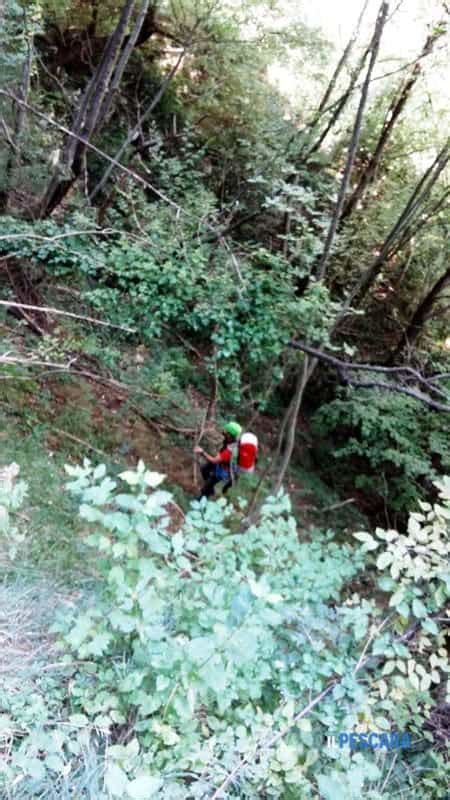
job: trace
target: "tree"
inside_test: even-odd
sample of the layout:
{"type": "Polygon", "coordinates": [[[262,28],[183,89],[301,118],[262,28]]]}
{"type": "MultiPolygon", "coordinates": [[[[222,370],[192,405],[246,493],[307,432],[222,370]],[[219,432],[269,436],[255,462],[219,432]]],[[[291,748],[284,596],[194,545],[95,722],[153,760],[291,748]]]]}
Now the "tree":
{"type": "Polygon", "coordinates": [[[317,271],[317,280],[323,280],[326,274],[329,259],[336,234],[340,221],[347,191],[357,151],[361,129],[363,116],[367,101],[369,86],[373,69],[377,60],[381,38],[388,14],[389,7],[388,3],[383,2],[380,7],[370,48],[370,58],[355,119],[344,171],[335,207],[322,254],[317,271]]]}
{"type": "Polygon", "coordinates": [[[154,11],[150,6],[150,0],[143,0],[138,4],[137,0],[126,0],[115,29],[108,39],[99,63],[82,97],[79,108],[70,127],[75,136],[68,136],[62,150],[62,155],[39,207],[39,217],[48,217],[63,200],[83,171],[86,155],[86,145],[102,127],[106,120],[133,48],[137,43],[140,32],[148,15],[153,19],[154,11]],[[136,11],[137,15],[130,35],[127,38],[127,30],[136,11]]]}
{"type": "Polygon", "coordinates": [[[445,288],[450,284],[450,268],[448,268],[433,285],[418,305],[390,359],[393,363],[398,360],[405,350],[411,350],[414,346],[423,329],[440,297],[445,288]]]}
{"type": "Polygon", "coordinates": [[[363,196],[368,186],[374,179],[381,162],[384,152],[393,132],[395,126],[398,122],[405,106],[421,74],[421,61],[433,51],[434,46],[439,39],[447,33],[446,23],[439,23],[428,36],[420,55],[412,66],[408,77],[404,79],[398,90],[394,95],[385,116],[385,120],[375,147],[359,177],[356,185],[346,202],[342,211],[341,222],[351,215],[363,196]]]}
{"type": "MultiPolygon", "coordinates": [[[[362,301],[377,277],[386,261],[413,236],[417,221],[422,215],[427,213],[427,203],[436,184],[450,161],[450,139],[448,139],[441,148],[430,165],[425,171],[411,193],[408,200],[381,246],[377,255],[363,273],[349,294],[344,307],[345,312],[353,305],[358,304],[362,301]]],[[[443,201],[440,197],[437,209],[441,207],[443,201]]],[[[434,210],[437,204],[432,203],[434,210]]]]}

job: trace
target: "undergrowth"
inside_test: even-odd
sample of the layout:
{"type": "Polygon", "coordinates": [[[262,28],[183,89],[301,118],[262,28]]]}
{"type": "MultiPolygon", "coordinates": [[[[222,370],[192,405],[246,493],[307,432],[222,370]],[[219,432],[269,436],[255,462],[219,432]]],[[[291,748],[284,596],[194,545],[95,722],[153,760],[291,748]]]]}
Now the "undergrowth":
{"type": "MultiPolygon", "coordinates": [[[[424,562],[420,555],[425,539],[441,553],[448,553],[448,480],[439,486],[443,503],[411,518],[409,533],[416,561],[404,558],[404,536],[390,532],[356,534],[362,545],[338,544],[332,531],[315,530],[312,539],[296,527],[288,497],[282,494],[265,502],[259,520],[242,535],[232,507],[223,502],[194,504],[183,522],[172,528],[171,494],[159,487],[163,477],[141,465],[118,475],[88,464],[67,469],[72,480],[67,487],[78,500],[81,523],[86,527],[80,560],[95,562],[95,579],[72,582],[14,577],[11,570],[0,587],[4,655],[0,665],[0,784],[7,799],[74,797],[171,800],[206,800],[242,764],[223,796],[253,799],[261,794],[285,800],[344,800],[404,798],[444,798],[448,779],[448,763],[430,747],[434,736],[426,727],[434,691],[449,670],[435,611],[447,597],[443,555],[424,562]],[[340,730],[385,731],[391,727],[409,731],[414,747],[396,755],[397,768],[387,752],[326,751],[325,737],[340,730]],[[352,585],[367,569],[379,571],[379,593],[385,593],[384,603],[357,597],[352,585]],[[410,648],[400,635],[415,620],[419,631],[410,648]],[[428,581],[419,594],[410,577],[421,569],[428,581]],[[312,698],[318,698],[314,714],[298,711],[309,708],[312,698]],[[385,618],[387,601],[392,609],[389,626],[385,618]]],[[[27,538],[37,536],[30,518],[24,539],[20,541],[20,504],[26,486],[13,482],[18,470],[13,467],[12,493],[0,497],[10,519],[1,539],[4,545],[21,543],[27,554],[27,538]]]]}

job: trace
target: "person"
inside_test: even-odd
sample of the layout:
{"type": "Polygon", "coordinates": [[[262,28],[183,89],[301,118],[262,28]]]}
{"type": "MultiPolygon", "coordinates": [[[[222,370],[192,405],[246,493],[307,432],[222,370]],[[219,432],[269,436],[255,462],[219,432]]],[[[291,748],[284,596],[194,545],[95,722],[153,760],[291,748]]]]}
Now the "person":
{"type": "Polygon", "coordinates": [[[201,455],[206,459],[206,463],[201,468],[201,472],[204,482],[199,499],[203,497],[209,498],[215,495],[215,487],[219,482],[224,482],[223,493],[226,493],[233,483],[233,473],[232,469],[233,463],[236,459],[238,443],[242,430],[241,426],[236,422],[229,422],[223,429],[224,436],[222,446],[218,453],[214,456],[210,455],[202,447],[197,447],[193,450],[196,454],[201,455]]]}

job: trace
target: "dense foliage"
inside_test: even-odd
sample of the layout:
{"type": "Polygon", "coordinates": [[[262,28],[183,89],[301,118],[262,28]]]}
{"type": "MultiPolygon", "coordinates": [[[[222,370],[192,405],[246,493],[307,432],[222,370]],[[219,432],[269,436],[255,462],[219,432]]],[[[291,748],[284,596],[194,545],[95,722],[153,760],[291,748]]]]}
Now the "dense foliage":
{"type": "Polygon", "coordinates": [[[449,545],[449,369],[447,240],[449,231],[448,8],[440,2],[362,3],[360,21],[338,17],[350,38],[338,49],[330,26],[315,25],[326,5],[268,0],[7,0],[0,4],[0,422],[0,791],[8,800],[65,798],[263,798],[333,800],[444,797],[448,794],[450,718],[448,689],[449,545]],[[257,476],[232,487],[230,502],[198,503],[199,468],[191,453],[202,443],[213,453],[224,420],[235,418],[261,438],[257,476]],[[345,731],[367,734],[408,730],[413,746],[397,751],[329,747],[328,738],[345,731]],[[69,495],[62,493],[61,465],[70,461],[70,480],[69,495]],[[94,453],[99,466],[82,459],[94,453]]]}
{"type": "Polygon", "coordinates": [[[434,691],[450,668],[444,644],[445,632],[435,620],[450,595],[447,571],[449,548],[447,480],[440,486],[441,502],[411,516],[407,536],[392,531],[356,534],[363,547],[337,545],[331,532],[314,531],[312,540],[300,540],[286,495],[266,501],[259,524],[245,532],[235,531],[230,507],[222,503],[196,503],[179,529],[173,533],[170,511],[173,497],[159,486],[164,478],[141,465],[111,480],[103,465],[94,468],[87,461],[83,467],[67,467],[71,480],[67,488],[79,498],[81,515],[92,530],[85,544],[95,551],[100,583],[98,595],[87,597],[80,608],[63,608],[52,628],[59,634],[61,651],[56,677],[44,667],[34,678],[31,697],[24,706],[21,695],[3,695],[2,732],[10,738],[9,757],[3,760],[3,779],[12,796],[50,796],[49,788],[86,779],[88,753],[104,753],[105,772],[95,772],[96,797],[209,797],[242,760],[242,765],[224,796],[253,797],[262,790],[270,797],[358,798],[362,791],[375,800],[408,788],[408,796],[423,797],[421,785],[427,786],[428,796],[439,798],[446,784],[444,762],[427,747],[434,691]],[[391,771],[389,755],[327,748],[327,737],[344,730],[382,731],[392,728],[410,733],[413,750],[397,751],[408,772],[391,771]],[[372,550],[376,550],[380,590],[386,593],[392,612],[387,616],[374,601],[358,597],[355,580],[365,573],[372,550]],[[413,640],[402,634],[412,625],[418,628],[413,640]]]}
{"type": "Polygon", "coordinates": [[[375,508],[387,508],[395,512],[406,512],[421,498],[428,496],[432,490],[432,482],[450,470],[450,459],[448,418],[424,409],[419,414],[416,401],[402,396],[367,391],[346,399],[337,399],[321,406],[312,419],[313,430],[316,437],[318,458],[323,460],[329,481],[348,491],[352,491],[352,487],[363,491],[375,508]],[[329,448],[324,444],[329,441],[333,438],[332,459],[330,464],[329,448]]]}

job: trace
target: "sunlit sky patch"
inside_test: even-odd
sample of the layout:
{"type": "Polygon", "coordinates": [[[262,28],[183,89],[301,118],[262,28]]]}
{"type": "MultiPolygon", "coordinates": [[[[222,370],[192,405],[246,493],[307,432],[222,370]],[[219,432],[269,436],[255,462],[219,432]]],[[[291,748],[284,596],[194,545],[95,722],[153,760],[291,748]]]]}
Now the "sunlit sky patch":
{"type": "MultiPolygon", "coordinates": [[[[436,24],[445,17],[442,0],[390,0],[390,20],[384,31],[376,74],[381,75],[394,70],[418,55],[428,34],[436,24]]],[[[326,66],[324,81],[331,76],[337,60],[355,27],[363,5],[363,0],[283,0],[284,19],[302,18],[307,24],[319,28],[335,47],[334,56],[326,66]]],[[[439,42],[435,54],[423,62],[424,70],[419,91],[416,95],[416,108],[427,105],[431,116],[441,118],[448,113],[450,101],[449,58],[449,34],[439,42]]],[[[304,94],[304,76],[296,64],[296,55],[293,51],[291,63],[274,63],[269,70],[269,80],[281,90],[294,106],[304,94]]],[[[369,40],[379,6],[379,0],[369,0],[362,26],[359,40],[362,45],[369,40]]]]}

